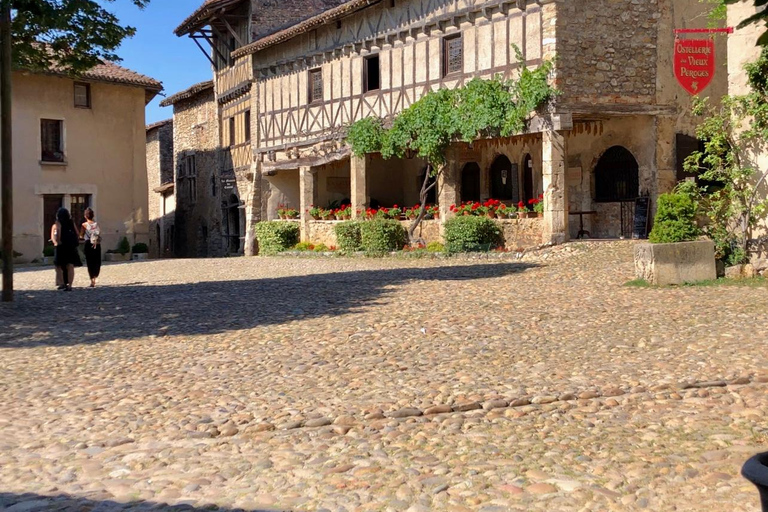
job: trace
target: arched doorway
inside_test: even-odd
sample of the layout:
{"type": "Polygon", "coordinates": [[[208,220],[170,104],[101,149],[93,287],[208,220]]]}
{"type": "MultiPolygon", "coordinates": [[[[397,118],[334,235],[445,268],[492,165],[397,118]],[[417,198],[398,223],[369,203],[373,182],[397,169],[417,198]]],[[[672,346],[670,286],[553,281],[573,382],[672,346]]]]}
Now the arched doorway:
{"type": "Polygon", "coordinates": [[[516,202],[519,201],[519,183],[518,168],[516,164],[512,164],[510,160],[504,155],[500,155],[494,161],[490,169],[490,183],[491,181],[490,193],[491,197],[499,200],[516,202]]]}
{"type": "Polygon", "coordinates": [[[596,166],[594,174],[595,182],[595,202],[614,202],[631,201],[639,196],[639,165],[630,151],[621,146],[613,146],[603,153],[596,166]]]}
{"type": "Polygon", "coordinates": [[[534,190],[533,169],[533,160],[530,154],[526,154],[523,159],[523,196],[522,200],[528,205],[528,201],[536,197],[534,190]]]}
{"type": "Polygon", "coordinates": [[[480,201],[480,168],[478,164],[474,162],[466,164],[462,170],[461,177],[461,187],[460,196],[462,202],[476,201],[480,201]]]}

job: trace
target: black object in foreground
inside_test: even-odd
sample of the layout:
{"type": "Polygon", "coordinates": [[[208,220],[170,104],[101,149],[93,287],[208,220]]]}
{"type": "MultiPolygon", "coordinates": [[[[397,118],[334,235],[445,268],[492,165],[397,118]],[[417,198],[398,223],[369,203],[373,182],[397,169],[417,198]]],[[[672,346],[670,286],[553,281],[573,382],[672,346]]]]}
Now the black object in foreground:
{"type": "Polygon", "coordinates": [[[768,512],[768,452],[758,454],[748,460],[743,466],[741,472],[745,478],[757,486],[760,495],[762,507],[762,512],[768,512]]]}

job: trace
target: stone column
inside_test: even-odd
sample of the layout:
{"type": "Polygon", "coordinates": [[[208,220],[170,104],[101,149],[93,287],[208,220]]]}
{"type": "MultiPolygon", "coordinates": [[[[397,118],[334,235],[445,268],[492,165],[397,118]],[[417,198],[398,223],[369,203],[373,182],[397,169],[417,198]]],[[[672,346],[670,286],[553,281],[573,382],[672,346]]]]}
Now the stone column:
{"type": "Polygon", "coordinates": [[[243,250],[245,256],[254,256],[258,254],[258,245],[255,233],[255,224],[261,220],[261,171],[259,162],[252,162],[250,167],[251,179],[250,189],[246,197],[245,206],[245,214],[246,220],[244,245],[243,250]]]}
{"type": "Polygon", "coordinates": [[[371,157],[367,155],[362,157],[351,156],[350,161],[350,185],[352,214],[353,218],[358,218],[358,210],[362,211],[362,217],[369,204],[367,178],[367,169],[371,157]]]}
{"type": "Polygon", "coordinates": [[[542,134],[543,139],[542,150],[542,169],[544,196],[544,224],[543,243],[561,244],[569,239],[567,188],[566,179],[567,153],[566,132],[547,129],[542,134]]]}
{"type": "Polygon", "coordinates": [[[309,222],[311,218],[308,211],[314,202],[315,192],[315,182],[316,170],[308,166],[299,167],[300,201],[301,237],[301,241],[306,242],[310,241],[309,222]]]}
{"type": "Polygon", "coordinates": [[[651,183],[650,190],[643,188],[644,182],[641,175],[641,194],[650,193],[653,198],[657,198],[659,194],[671,192],[677,184],[676,135],[675,119],[670,116],[659,116],[655,119],[656,129],[656,163],[655,161],[656,173],[655,180],[651,183]]]}

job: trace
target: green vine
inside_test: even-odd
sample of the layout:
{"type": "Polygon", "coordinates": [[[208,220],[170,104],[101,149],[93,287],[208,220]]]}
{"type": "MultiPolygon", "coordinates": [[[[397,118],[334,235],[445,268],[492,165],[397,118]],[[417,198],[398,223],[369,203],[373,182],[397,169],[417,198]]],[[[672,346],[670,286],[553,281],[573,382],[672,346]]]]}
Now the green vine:
{"type": "Polygon", "coordinates": [[[768,173],[761,172],[754,165],[752,156],[765,151],[768,138],[768,49],[763,49],[759,59],[745,67],[751,92],[741,96],[724,96],[718,106],[713,106],[705,99],[695,99],[693,113],[702,118],[695,135],[704,142],[703,151],[695,152],[685,160],[685,170],[698,176],[698,183],[684,183],[680,190],[695,199],[707,219],[705,234],[715,241],[718,257],[730,265],[746,262],[750,231],[764,220],[768,211],[768,203],[763,192],[768,173]]]}

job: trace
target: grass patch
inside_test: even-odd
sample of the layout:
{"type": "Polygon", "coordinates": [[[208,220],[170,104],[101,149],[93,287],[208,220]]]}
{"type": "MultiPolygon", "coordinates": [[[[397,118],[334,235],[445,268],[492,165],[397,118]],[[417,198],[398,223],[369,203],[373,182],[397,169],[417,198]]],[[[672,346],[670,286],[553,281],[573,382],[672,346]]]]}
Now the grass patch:
{"type": "MultiPolygon", "coordinates": [[[[746,287],[753,288],[768,287],[768,280],[764,277],[754,277],[756,278],[734,279],[719,278],[715,280],[710,280],[692,283],[685,283],[680,286],[687,287],[746,287]]],[[[675,288],[675,285],[665,286],[655,286],[643,279],[636,279],[627,282],[623,285],[626,287],[643,288],[675,288]]]]}
{"type": "Polygon", "coordinates": [[[628,287],[645,288],[653,287],[652,286],[649,282],[644,279],[639,278],[641,279],[637,279],[629,281],[624,284],[624,286],[628,287]]]}

